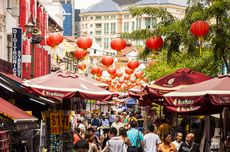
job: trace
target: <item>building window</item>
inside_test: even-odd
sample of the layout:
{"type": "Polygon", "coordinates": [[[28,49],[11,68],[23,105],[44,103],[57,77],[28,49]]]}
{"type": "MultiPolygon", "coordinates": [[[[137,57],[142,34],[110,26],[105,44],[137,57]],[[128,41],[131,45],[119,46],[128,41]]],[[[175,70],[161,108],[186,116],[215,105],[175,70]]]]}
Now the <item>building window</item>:
{"type": "Polygon", "coordinates": [[[90,24],[91,29],[93,26],[93,24],[90,24]]]}
{"type": "Polygon", "coordinates": [[[100,31],[96,31],[96,35],[102,35],[102,32],[100,31]]]}
{"type": "Polygon", "coordinates": [[[91,16],[90,19],[93,20],[93,16],[91,16]]]}
{"type": "Polygon", "coordinates": [[[107,49],[109,48],[109,38],[104,38],[104,48],[107,49]]]}
{"type": "Polygon", "coordinates": [[[116,17],[117,16],[113,15],[112,14],[111,19],[116,19],[116,17]]]}
{"type": "Polygon", "coordinates": [[[116,23],[111,23],[111,34],[115,34],[116,32],[116,23]]]}
{"type": "Polygon", "coordinates": [[[132,22],[132,31],[136,30],[135,29],[135,22],[132,22]]]}
{"type": "Polygon", "coordinates": [[[96,28],[101,28],[102,26],[101,22],[100,24],[96,24],[96,28]]]}
{"type": "Polygon", "coordinates": [[[129,15],[124,15],[124,19],[128,19],[129,17],[129,15]]]}
{"type": "Polygon", "coordinates": [[[104,23],[104,34],[108,35],[109,33],[109,23],[104,23]]]}
{"type": "Polygon", "coordinates": [[[125,32],[129,32],[129,22],[124,22],[123,31],[125,32]]]}
{"type": "Polygon", "coordinates": [[[98,20],[102,19],[102,16],[96,16],[97,21],[98,20]]]}
{"type": "Polygon", "coordinates": [[[101,42],[101,38],[96,38],[96,40],[95,38],[96,42],[100,44],[101,42]]]}
{"type": "Polygon", "coordinates": [[[141,29],[141,18],[136,18],[136,29],[141,29]]]}
{"type": "Polygon", "coordinates": [[[93,35],[93,33],[94,32],[90,31],[90,35],[93,35]]]}
{"type": "Polygon", "coordinates": [[[145,18],[145,27],[148,29],[154,28],[157,22],[156,18],[155,18],[147,17],[149,18],[145,18]]]}
{"type": "Polygon", "coordinates": [[[109,19],[109,16],[104,16],[104,19],[109,19]]]}

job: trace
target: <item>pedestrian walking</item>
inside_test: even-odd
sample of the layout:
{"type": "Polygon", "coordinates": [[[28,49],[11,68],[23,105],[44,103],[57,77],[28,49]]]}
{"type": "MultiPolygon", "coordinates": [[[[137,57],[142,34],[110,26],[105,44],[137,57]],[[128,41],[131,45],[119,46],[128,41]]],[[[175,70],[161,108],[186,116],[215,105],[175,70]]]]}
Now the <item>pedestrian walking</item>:
{"type": "Polygon", "coordinates": [[[200,152],[199,147],[199,145],[195,143],[194,144],[195,136],[193,133],[188,133],[186,137],[186,141],[183,143],[181,145],[178,151],[179,152],[200,152]]]}
{"type": "Polygon", "coordinates": [[[161,143],[158,147],[158,152],[177,152],[176,147],[172,142],[172,135],[169,133],[165,133],[163,137],[163,143],[161,143]]]}
{"type": "Polygon", "coordinates": [[[179,132],[177,132],[176,136],[176,140],[171,143],[175,144],[177,151],[179,150],[180,146],[183,142],[182,143],[183,135],[183,134],[179,132]]]}
{"type": "Polygon", "coordinates": [[[137,122],[135,121],[131,121],[130,124],[131,129],[127,132],[127,134],[131,144],[131,147],[128,148],[128,152],[143,152],[144,141],[143,134],[139,131],[137,129],[137,122]]]}
{"type": "Polygon", "coordinates": [[[112,127],[109,132],[110,139],[111,140],[107,141],[105,148],[101,151],[104,152],[125,152],[127,151],[125,145],[125,144],[121,138],[119,137],[115,137],[117,136],[117,132],[118,132],[116,128],[114,127],[112,127]]]}
{"type": "Polygon", "coordinates": [[[144,145],[145,143],[144,151],[147,152],[157,152],[157,148],[158,146],[161,142],[161,141],[158,135],[154,133],[155,128],[154,127],[151,123],[149,126],[148,124],[148,131],[149,131],[144,137],[144,145]]]}

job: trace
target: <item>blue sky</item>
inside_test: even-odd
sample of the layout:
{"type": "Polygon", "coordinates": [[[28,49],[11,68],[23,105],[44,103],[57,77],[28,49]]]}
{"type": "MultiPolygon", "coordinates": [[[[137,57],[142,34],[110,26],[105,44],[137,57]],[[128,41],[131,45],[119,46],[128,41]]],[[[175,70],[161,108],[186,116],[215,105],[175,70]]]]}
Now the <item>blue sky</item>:
{"type": "Polygon", "coordinates": [[[89,7],[89,6],[98,2],[102,0],[75,0],[75,8],[80,9],[89,7]]]}

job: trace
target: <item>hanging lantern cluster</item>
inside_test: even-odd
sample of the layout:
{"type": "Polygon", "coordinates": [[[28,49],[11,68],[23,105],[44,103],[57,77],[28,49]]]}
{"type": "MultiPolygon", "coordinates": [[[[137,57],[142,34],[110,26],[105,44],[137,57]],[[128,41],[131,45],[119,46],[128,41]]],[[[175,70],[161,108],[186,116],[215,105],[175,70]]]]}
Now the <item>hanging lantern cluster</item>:
{"type": "Polygon", "coordinates": [[[82,48],[74,51],[74,56],[75,56],[77,60],[81,60],[85,58],[84,57],[88,54],[88,50],[86,49],[89,49],[92,45],[92,39],[91,39],[87,37],[82,37],[78,38],[77,42],[76,42],[79,48],[82,48]]]}
{"type": "Polygon", "coordinates": [[[155,37],[151,37],[146,40],[146,47],[153,50],[157,50],[161,49],[164,43],[164,42],[161,36],[157,36],[155,37]]]}
{"type": "Polygon", "coordinates": [[[55,47],[61,43],[62,43],[64,38],[63,37],[60,33],[53,33],[47,38],[46,39],[46,44],[51,47],[55,47]]]}
{"type": "Polygon", "coordinates": [[[91,69],[91,74],[93,75],[97,75],[95,76],[101,77],[103,72],[103,71],[100,67],[96,66],[91,69]]]}

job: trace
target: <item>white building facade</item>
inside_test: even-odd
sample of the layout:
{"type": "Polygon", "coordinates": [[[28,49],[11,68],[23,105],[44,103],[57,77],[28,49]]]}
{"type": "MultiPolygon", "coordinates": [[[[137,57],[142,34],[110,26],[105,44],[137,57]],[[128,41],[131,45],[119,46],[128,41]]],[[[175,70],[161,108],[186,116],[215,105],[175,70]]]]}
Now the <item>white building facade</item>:
{"type": "MultiPolygon", "coordinates": [[[[91,6],[87,9],[82,11],[80,15],[81,19],[80,25],[81,27],[81,35],[86,35],[94,39],[103,49],[110,50],[110,42],[113,38],[118,36],[122,33],[127,32],[132,32],[138,29],[154,28],[154,27],[160,19],[153,18],[146,15],[139,17],[132,17],[128,10],[128,6],[121,6],[117,3],[111,0],[103,0],[98,3],[91,6]]],[[[141,0],[136,3],[132,4],[133,6],[140,7],[144,7],[146,6],[165,9],[172,14],[176,18],[180,19],[184,18],[186,6],[187,8],[186,0],[181,0],[177,2],[170,0],[141,0]]]]}
{"type": "Polygon", "coordinates": [[[12,53],[11,49],[12,45],[12,36],[11,38],[12,32],[12,28],[18,26],[19,18],[19,0],[1,0],[0,3],[0,59],[10,62],[12,61],[12,53]]]}

